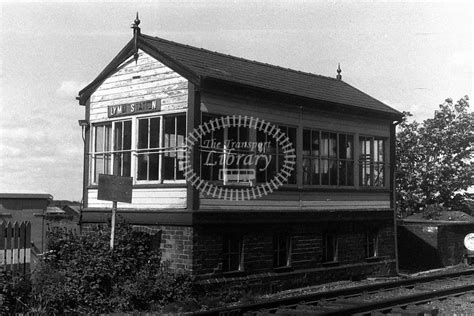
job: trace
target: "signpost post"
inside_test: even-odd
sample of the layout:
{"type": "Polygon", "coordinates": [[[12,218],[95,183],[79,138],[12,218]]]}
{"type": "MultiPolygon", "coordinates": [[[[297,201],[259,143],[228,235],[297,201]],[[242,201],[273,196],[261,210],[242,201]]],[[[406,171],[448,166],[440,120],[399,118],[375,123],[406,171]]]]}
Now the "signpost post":
{"type": "Polygon", "coordinates": [[[117,202],[131,203],[132,199],[132,191],[133,177],[125,177],[110,175],[103,174],[99,174],[98,200],[103,200],[112,201],[111,235],[110,244],[111,251],[114,247],[115,224],[117,207],[117,202]]]}

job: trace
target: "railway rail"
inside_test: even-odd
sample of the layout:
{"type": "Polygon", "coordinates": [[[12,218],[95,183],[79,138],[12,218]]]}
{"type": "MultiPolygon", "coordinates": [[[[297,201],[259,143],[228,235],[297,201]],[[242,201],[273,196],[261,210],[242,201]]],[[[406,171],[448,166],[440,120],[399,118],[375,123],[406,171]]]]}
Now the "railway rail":
{"type": "Polygon", "coordinates": [[[436,315],[437,311],[433,308],[423,305],[432,301],[439,300],[474,292],[474,269],[464,271],[425,276],[342,289],[315,293],[270,300],[257,303],[235,306],[194,313],[196,315],[235,316],[246,315],[250,316],[265,315],[271,315],[278,312],[287,315],[381,315],[389,313],[401,315],[414,313],[424,315],[436,315]]]}

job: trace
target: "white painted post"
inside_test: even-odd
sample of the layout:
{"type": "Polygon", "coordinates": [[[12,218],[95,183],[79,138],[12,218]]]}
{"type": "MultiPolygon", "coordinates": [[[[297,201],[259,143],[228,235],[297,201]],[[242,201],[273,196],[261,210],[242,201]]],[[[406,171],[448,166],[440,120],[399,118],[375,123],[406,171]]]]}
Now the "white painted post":
{"type": "Polygon", "coordinates": [[[111,235],[110,244],[110,248],[112,251],[114,247],[114,243],[115,225],[115,221],[117,206],[117,201],[113,201],[112,211],[111,226],[111,235]]]}

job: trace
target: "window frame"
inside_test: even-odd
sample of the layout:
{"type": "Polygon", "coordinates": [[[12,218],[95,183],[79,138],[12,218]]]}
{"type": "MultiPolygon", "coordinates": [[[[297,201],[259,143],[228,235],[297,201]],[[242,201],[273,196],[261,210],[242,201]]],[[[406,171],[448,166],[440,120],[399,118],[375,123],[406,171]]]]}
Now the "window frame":
{"type": "Polygon", "coordinates": [[[330,232],[323,233],[322,243],[323,241],[322,262],[325,263],[333,263],[338,262],[339,256],[338,250],[339,242],[338,234],[330,232]]]}
{"type": "Polygon", "coordinates": [[[243,235],[234,233],[228,233],[223,236],[222,251],[222,272],[227,273],[244,272],[244,240],[243,235]],[[234,242],[238,242],[237,251],[232,251],[230,243],[234,242]],[[236,264],[232,259],[236,254],[238,259],[236,270],[231,267],[236,264]]]}
{"type": "Polygon", "coordinates": [[[365,232],[365,244],[364,242],[365,250],[365,257],[369,259],[370,258],[375,258],[379,257],[379,231],[376,229],[367,229],[365,232]]]}
{"type": "Polygon", "coordinates": [[[388,151],[388,138],[386,137],[375,136],[359,135],[358,139],[359,153],[358,162],[357,162],[359,170],[359,182],[358,184],[360,188],[382,189],[386,189],[390,186],[388,183],[389,179],[390,157],[388,151]],[[367,147],[362,144],[366,141],[369,141],[369,154],[367,154],[367,147]],[[382,172],[379,171],[377,177],[375,170],[376,166],[382,170],[382,172]],[[364,168],[366,171],[368,167],[370,172],[364,174],[364,168]],[[382,142],[382,150],[380,150],[379,142],[382,142]],[[380,153],[382,153],[382,160],[380,160],[380,153]],[[378,179],[382,174],[382,180],[378,179]],[[367,174],[369,182],[363,179],[367,179],[367,174]],[[374,145],[377,141],[377,146],[374,145]],[[377,152],[378,153],[377,157],[375,157],[377,152]],[[375,150],[376,146],[378,150],[375,150]]]}
{"type": "MultiPolygon", "coordinates": [[[[120,119],[95,122],[91,124],[91,135],[89,143],[90,148],[88,153],[89,167],[89,177],[88,186],[98,186],[98,176],[96,173],[95,159],[101,155],[104,157],[110,156],[110,164],[106,174],[115,174],[116,166],[115,155],[125,153],[130,153],[130,176],[133,177],[133,184],[140,185],[179,184],[184,184],[186,181],[184,177],[176,179],[176,174],[180,171],[174,170],[174,179],[164,179],[163,174],[163,160],[165,149],[163,146],[164,138],[164,120],[171,117],[175,118],[174,137],[176,146],[168,148],[168,151],[176,152],[176,160],[174,168],[179,168],[180,164],[177,157],[185,157],[179,154],[184,155],[187,148],[185,144],[179,146],[179,129],[183,130],[183,127],[178,127],[179,122],[178,117],[184,118],[184,131],[183,142],[187,135],[187,112],[180,111],[178,112],[173,112],[146,114],[127,117],[121,117],[120,119]],[[158,161],[158,179],[148,180],[149,176],[145,179],[138,179],[139,167],[139,155],[148,153],[150,152],[159,154],[158,161]],[[115,126],[118,124],[123,124],[123,122],[130,122],[130,139],[130,149],[125,149],[115,150],[116,146],[115,126]],[[110,136],[109,151],[96,151],[97,140],[96,138],[97,132],[97,128],[110,126],[110,136]],[[150,149],[150,123],[152,119],[159,119],[159,147],[154,147],[150,149]],[[147,136],[148,148],[139,148],[139,141],[140,137],[139,126],[141,120],[148,120],[148,127],[147,136]]],[[[102,144],[103,148],[106,145],[102,144]]]]}
{"type": "Polygon", "coordinates": [[[97,162],[96,161],[97,157],[102,157],[102,169],[107,175],[109,172],[113,172],[112,164],[112,160],[111,150],[113,139],[112,130],[113,132],[113,126],[112,122],[106,122],[97,124],[92,126],[91,141],[92,143],[90,147],[92,149],[89,153],[89,167],[90,175],[89,184],[98,184],[98,175],[96,172],[97,166],[96,168],[97,162]],[[97,151],[97,128],[103,128],[101,146],[103,150],[97,151]]]}
{"type": "MultiPolygon", "coordinates": [[[[208,166],[209,170],[204,171],[210,175],[210,179],[204,179],[203,171],[205,164],[203,163],[208,161],[208,157],[203,155],[203,148],[205,148],[201,142],[200,147],[200,174],[203,179],[212,183],[231,187],[239,184],[237,183],[232,183],[224,184],[224,180],[219,180],[219,175],[221,172],[208,166]],[[215,174],[218,175],[216,178],[215,174]]],[[[285,135],[289,137],[288,130],[290,128],[294,129],[295,142],[298,142],[298,126],[282,124],[273,122],[269,122],[273,125],[281,129],[282,127],[286,128],[286,132],[284,131],[285,135]]],[[[228,116],[224,114],[217,114],[206,112],[201,112],[201,124],[217,118],[228,116]]],[[[248,128],[247,140],[251,142],[258,141],[258,131],[252,128],[248,128]]],[[[275,152],[271,154],[272,158],[276,158],[274,165],[276,166],[278,173],[279,161],[284,156],[275,146],[275,152]]],[[[295,166],[293,171],[294,179],[293,183],[288,183],[283,184],[283,187],[297,187],[297,163],[295,160],[295,166]]],[[[255,179],[252,183],[252,185],[259,185],[266,182],[258,181],[258,166],[253,164],[252,169],[254,171],[255,179]]],[[[228,126],[224,129],[222,129],[222,134],[223,142],[228,141],[228,126]]],[[[215,130],[207,134],[211,134],[211,139],[215,139],[215,130]]],[[[292,143],[296,154],[297,147],[296,143],[292,143]]],[[[267,140],[268,135],[265,135],[265,142],[267,140]]],[[[241,150],[238,152],[246,152],[245,150],[241,150]]],[[[240,130],[237,134],[240,135],[240,130]]],[[[271,163],[268,167],[269,167],[273,164],[271,163]]],[[[215,160],[211,161],[215,163],[215,160]]],[[[266,173],[269,170],[265,170],[266,173]]],[[[268,179],[267,173],[266,175],[267,179],[268,179]]]]}
{"type": "Polygon", "coordinates": [[[302,167],[301,182],[304,187],[318,187],[325,188],[332,187],[344,189],[345,188],[356,188],[356,181],[355,177],[356,173],[355,149],[357,145],[356,140],[356,134],[347,132],[326,130],[322,129],[312,128],[302,126],[301,138],[301,155],[302,167]],[[340,138],[344,137],[346,146],[349,142],[348,137],[349,135],[352,139],[351,158],[347,157],[347,152],[345,158],[341,158],[340,143],[340,138]],[[348,174],[349,166],[352,165],[351,171],[352,173],[351,179],[352,184],[341,184],[342,163],[345,165],[345,183],[350,183],[348,174]],[[328,178],[328,184],[323,184],[322,162],[327,160],[328,178]],[[313,160],[317,160],[319,170],[317,183],[312,183],[313,169],[314,167],[313,160]],[[330,151],[331,135],[335,135],[335,143],[336,147],[335,152],[335,156],[330,156],[330,151]],[[313,136],[316,132],[318,136],[318,153],[316,156],[313,152],[313,136]],[[335,169],[336,173],[335,178],[336,184],[331,183],[331,161],[335,162],[335,169]],[[309,146],[310,147],[307,154],[305,154],[305,131],[308,131],[310,135],[309,146]],[[323,155],[323,134],[328,134],[327,150],[327,154],[323,155]],[[309,171],[305,171],[306,166],[305,161],[309,161],[309,171]],[[305,174],[308,174],[309,183],[305,183],[305,174]]]}
{"type": "Polygon", "coordinates": [[[290,234],[286,232],[280,232],[274,232],[273,237],[273,268],[276,269],[291,267],[292,247],[292,239],[290,234]],[[284,263],[280,263],[280,258],[281,252],[284,252],[284,263]],[[284,247],[283,251],[280,246],[281,239],[284,239],[284,247]]]}
{"type": "MultiPolygon", "coordinates": [[[[130,175],[124,175],[129,177],[132,173],[133,155],[133,118],[121,118],[123,119],[111,121],[94,123],[92,127],[92,133],[90,148],[93,149],[89,151],[89,168],[90,174],[89,185],[98,185],[98,174],[96,172],[96,167],[95,160],[96,156],[109,157],[110,161],[107,174],[116,174],[116,160],[117,155],[123,156],[129,153],[129,169],[130,175]],[[124,137],[125,139],[124,127],[126,122],[130,122],[130,149],[117,148],[116,135],[116,127],[119,123],[122,127],[121,131],[121,147],[124,147],[124,137]],[[105,127],[109,126],[110,128],[108,132],[108,141],[106,142],[106,133],[104,133],[103,148],[108,144],[108,151],[96,151],[97,139],[97,127],[105,127]]],[[[122,176],[124,171],[124,166],[122,163],[120,173],[118,175],[122,176]]],[[[121,158],[121,162],[124,162],[123,158],[121,158]]],[[[105,165],[105,158],[104,160],[104,167],[105,165]]]]}

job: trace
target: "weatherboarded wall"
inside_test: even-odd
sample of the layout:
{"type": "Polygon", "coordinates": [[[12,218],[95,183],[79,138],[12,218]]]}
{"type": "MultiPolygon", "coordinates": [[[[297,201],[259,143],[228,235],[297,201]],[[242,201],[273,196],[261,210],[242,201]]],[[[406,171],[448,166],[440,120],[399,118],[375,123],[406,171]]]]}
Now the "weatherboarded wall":
{"type": "MultiPolygon", "coordinates": [[[[103,123],[113,120],[127,119],[150,115],[149,113],[145,114],[124,116],[117,118],[108,118],[108,106],[128,104],[136,102],[149,101],[161,99],[161,110],[152,114],[161,114],[184,113],[187,107],[188,99],[188,81],[176,72],[145,53],[141,52],[137,64],[132,57],[118,67],[117,71],[108,77],[90,97],[90,120],[91,124],[103,123]]],[[[140,188],[134,186],[132,204],[123,204],[119,203],[118,207],[141,209],[147,208],[160,209],[186,208],[186,189],[183,180],[180,188],[157,187],[155,184],[140,188]]],[[[88,190],[88,208],[108,208],[112,206],[111,202],[97,200],[97,187],[91,186],[88,190]]],[[[136,120],[132,120],[132,130],[137,131],[136,120]]],[[[136,167],[132,164],[132,176],[136,167]]],[[[136,142],[135,137],[131,142],[136,142]]]]}

